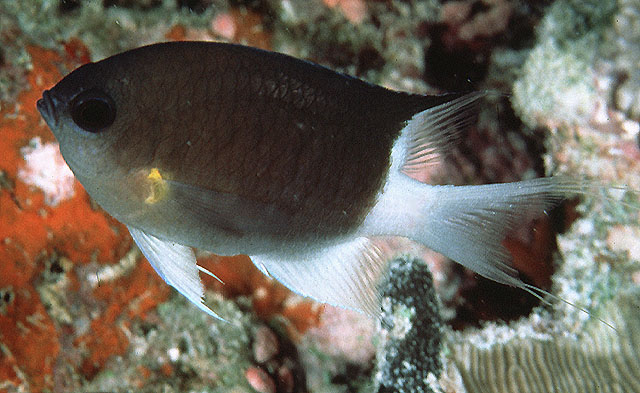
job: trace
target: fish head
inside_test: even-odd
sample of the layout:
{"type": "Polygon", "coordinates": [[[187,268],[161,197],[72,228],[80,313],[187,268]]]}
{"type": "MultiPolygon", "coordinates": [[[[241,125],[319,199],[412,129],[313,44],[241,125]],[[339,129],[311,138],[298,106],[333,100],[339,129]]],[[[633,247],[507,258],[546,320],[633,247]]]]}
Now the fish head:
{"type": "Polygon", "coordinates": [[[65,77],[50,89],[43,92],[43,96],[37,103],[38,110],[58,141],[62,155],[72,171],[93,199],[113,215],[120,218],[138,209],[149,196],[149,181],[146,180],[150,172],[154,146],[144,119],[151,114],[144,112],[145,105],[140,103],[142,94],[127,66],[116,62],[102,61],[83,65],[65,77]]]}
{"type": "Polygon", "coordinates": [[[77,69],[64,78],[52,88],[43,92],[43,96],[37,103],[38,110],[58,141],[63,156],[74,173],[80,177],[102,175],[114,170],[114,163],[111,148],[120,134],[126,130],[126,111],[122,109],[127,105],[123,96],[114,85],[113,76],[108,74],[100,63],[89,63],[77,69]]]}

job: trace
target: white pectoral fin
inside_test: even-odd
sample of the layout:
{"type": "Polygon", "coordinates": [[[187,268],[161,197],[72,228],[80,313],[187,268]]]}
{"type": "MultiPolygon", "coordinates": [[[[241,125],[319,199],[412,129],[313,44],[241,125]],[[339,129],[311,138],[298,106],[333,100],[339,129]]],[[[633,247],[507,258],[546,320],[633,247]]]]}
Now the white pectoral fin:
{"type": "Polygon", "coordinates": [[[250,256],[255,265],[275,278],[293,291],[318,301],[362,312],[374,317],[379,316],[380,300],[378,285],[386,273],[386,268],[388,260],[378,247],[369,239],[364,237],[359,237],[346,242],[310,252],[302,256],[287,258],[269,255],[250,256]]]}
{"type": "Polygon", "coordinates": [[[196,263],[196,259],[193,250],[189,247],[169,241],[163,240],[134,227],[128,227],[129,230],[134,240],[151,265],[162,278],[190,301],[203,311],[215,318],[220,320],[224,320],[216,314],[203,303],[204,288],[199,276],[199,267],[196,263]]]}

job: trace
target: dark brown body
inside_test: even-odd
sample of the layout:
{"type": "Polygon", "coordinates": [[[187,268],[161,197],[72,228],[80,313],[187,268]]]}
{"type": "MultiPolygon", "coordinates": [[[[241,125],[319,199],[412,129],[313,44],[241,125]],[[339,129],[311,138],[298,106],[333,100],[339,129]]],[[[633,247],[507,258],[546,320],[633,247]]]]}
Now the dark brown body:
{"type": "MultiPolygon", "coordinates": [[[[293,231],[310,229],[328,234],[347,232],[360,223],[372,205],[387,173],[392,145],[406,121],[417,112],[449,100],[449,96],[423,96],[394,92],[289,56],[231,44],[192,42],[179,42],[144,47],[117,55],[100,62],[86,65],[75,71],[105,78],[96,85],[121,84],[110,89],[137,98],[132,104],[137,108],[122,108],[122,97],[114,96],[124,128],[110,151],[117,156],[112,158],[123,167],[140,168],[157,167],[171,179],[275,207],[291,217],[293,231]],[[121,70],[137,69],[137,74],[125,77],[121,70]],[[125,111],[136,114],[136,118],[127,117],[125,111]]],[[[65,90],[63,80],[56,90],[65,90]]]]}

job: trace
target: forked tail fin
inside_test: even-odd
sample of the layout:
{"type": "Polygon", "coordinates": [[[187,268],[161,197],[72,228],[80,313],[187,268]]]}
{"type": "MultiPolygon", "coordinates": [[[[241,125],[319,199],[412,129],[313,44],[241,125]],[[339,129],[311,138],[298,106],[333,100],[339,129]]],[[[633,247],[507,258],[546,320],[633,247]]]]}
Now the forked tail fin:
{"type": "Polygon", "coordinates": [[[519,279],[510,262],[510,256],[502,244],[507,233],[523,222],[540,215],[568,196],[583,192],[585,187],[583,181],[558,177],[549,177],[510,183],[473,186],[432,186],[424,184],[398,173],[390,176],[389,182],[365,224],[373,233],[381,235],[399,235],[407,237],[444,255],[485,277],[501,283],[527,289],[526,285],[519,279]]]}

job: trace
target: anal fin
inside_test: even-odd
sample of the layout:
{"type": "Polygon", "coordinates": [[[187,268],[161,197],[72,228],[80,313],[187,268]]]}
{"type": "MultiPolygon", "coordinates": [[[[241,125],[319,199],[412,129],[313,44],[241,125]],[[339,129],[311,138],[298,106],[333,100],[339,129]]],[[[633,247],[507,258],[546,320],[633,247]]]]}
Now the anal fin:
{"type": "Polygon", "coordinates": [[[380,297],[378,285],[386,273],[388,259],[372,240],[365,237],[358,237],[343,243],[329,246],[323,249],[310,251],[302,255],[287,257],[272,255],[250,256],[254,264],[295,292],[318,301],[362,312],[374,317],[378,317],[380,310],[380,297]]]}

